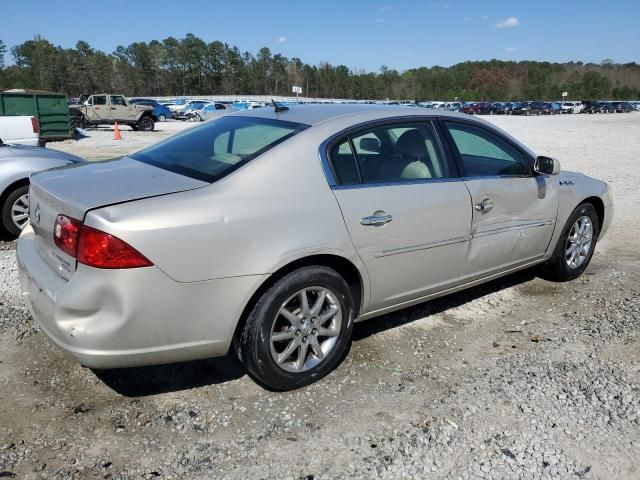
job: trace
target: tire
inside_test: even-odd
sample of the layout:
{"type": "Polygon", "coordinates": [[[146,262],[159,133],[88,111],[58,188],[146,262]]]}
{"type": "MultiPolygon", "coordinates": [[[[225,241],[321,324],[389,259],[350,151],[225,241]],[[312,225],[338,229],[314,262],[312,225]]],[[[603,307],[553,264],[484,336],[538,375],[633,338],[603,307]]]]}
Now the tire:
{"type": "Polygon", "coordinates": [[[79,128],[83,128],[85,127],[85,123],[83,117],[79,116],[71,116],[70,119],[70,126],[72,129],[79,128]]]}
{"type": "Polygon", "coordinates": [[[29,187],[27,185],[16,188],[9,193],[1,207],[1,228],[3,236],[13,240],[18,237],[24,227],[28,222],[28,195],[29,187]],[[25,216],[24,223],[17,224],[14,220],[14,214],[17,215],[24,209],[25,216]],[[25,195],[27,199],[25,204],[25,195]]]}
{"type": "Polygon", "coordinates": [[[195,119],[197,122],[201,122],[203,121],[202,117],[198,114],[195,115],[195,119]]]}
{"type": "Polygon", "coordinates": [[[152,118],[148,116],[142,116],[144,117],[140,118],[137,124],[138,130],[147,132],[149,131],[153,131],[154,129],[154,122],[152,118]]]}
{"type": "Polygon", "coordinates": [[[281,278],[265,291],[253,306],[242,329],[234,340],[237,355],[252,378],[267,389],[278,391],[289,391],[312,383],[322,378],[334,369],[344,357],[350,345],[353,326],[354,309],[349,288],[346,282],[335,270],[322,266],[309,266],[294,271],[281,278]],[[318,313],[312,312],[323,290],[326,294],[318,313]],[[301,291],[306,296],[308,305],[308,315],[303,315],[301,291]],[[320,335],[322,330],[336,335],[320,335]],[[278,334],[283,338],[275,340],[272,336],[278,334]],[[323,359],[317,357],[315,351],[320,351],[323,359]],[[281,313],[287,309],[287,317],[281,313]]]}
{"type": "Polygon", "coordinates": [[[166,116],[164,114],[160,114],[158,117],[158,122],[165,122],[166,120],[166,116]]]}
{"type": "Polygon", "coordinates": [[[544,266],[543,277],[555,281],[570,281],[580,276],[588,266],[594,251],[600,230],[599,219],[596,211],[594,207],[591,203],[583,203],[574,210],[569,217],[561,234],[553,254],[544,266]],[[590,241],[587,253],[584,257],[580,256],[581,260],[579,264],[571,266],[570,261],[571,258],[567,252],[570,245],[575,243],[570,240],[570,236],[573,238],[580,238],[580,235],[574,235],[576,231],[575,228],[579,220],[588,219],[591,225],[590,241]]]}

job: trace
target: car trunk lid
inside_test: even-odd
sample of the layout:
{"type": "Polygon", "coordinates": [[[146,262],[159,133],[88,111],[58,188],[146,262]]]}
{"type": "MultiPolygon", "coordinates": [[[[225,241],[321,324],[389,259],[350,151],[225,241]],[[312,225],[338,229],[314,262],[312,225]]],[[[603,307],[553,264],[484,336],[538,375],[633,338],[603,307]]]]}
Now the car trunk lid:
{"type": "Polygon", "coordinates": [[[36,234],[39,252],[43,259],[64,278],[69,279],[76,269],[76,260],[55,246],[53,232],[57,216],[61,214],[82,221],[89,210],[110,205],[195,189],[208,185],[208,183],[168,171],[126,157],[121,159],[92,163],[79,164],[38,173],[31,176],[30,197],[30,216],[31,224],[36,234]]]}

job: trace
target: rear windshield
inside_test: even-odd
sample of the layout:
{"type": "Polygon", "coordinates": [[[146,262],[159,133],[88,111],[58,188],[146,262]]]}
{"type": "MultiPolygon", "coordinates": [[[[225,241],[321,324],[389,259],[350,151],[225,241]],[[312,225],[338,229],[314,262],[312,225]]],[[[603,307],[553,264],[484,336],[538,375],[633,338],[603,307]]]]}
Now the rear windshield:
{"type": "Polygon", "coordinates": [[[193,178],[212,183],[228,174],[278,144],[307,128],[308,125],[269,119],[246,117],[227,116],[206,123],[199,127],[194,128],[148,148],[131,155],[132,159],[193,178]]]}

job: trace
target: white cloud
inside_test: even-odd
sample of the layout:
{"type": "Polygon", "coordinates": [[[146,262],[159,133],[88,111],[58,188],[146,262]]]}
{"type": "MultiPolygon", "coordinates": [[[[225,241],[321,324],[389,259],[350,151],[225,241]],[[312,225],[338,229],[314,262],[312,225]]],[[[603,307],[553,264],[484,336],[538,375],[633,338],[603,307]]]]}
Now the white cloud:
{"type": "Polygon", "coordinates": [[[514,17],[508,17],[501,21],[496,24],[497,29],[498,28],[511,28],[516,27],[520,25],[520,22],[518,18],[514,17]]]}
{"type": "Polygon", "coordinates": [[[506,47],[505,49],[508,53],[512,53],[516,51],[517,49],[516,47],[510,46],[511,47],[506,47]]]}
{"type": "Polygon", "coordinates": [[[277,43],[281,43],[281,44],[286,42],[287,40],[288,39],[284,36],[281,36],[276,39],[277,43]]]}
{"type": "Polygon", "coordinates": [[[383,12],[390,11],[392,7],[389,5],[385,5],[387,6],[380,7],[376,10],[379,12],[383,12]]]}
{"type": "Polygon", "coordinates": [[[485,21],[489,19],[489,15],[487,14],[485,14],[481,16],[481,18],[484,22],[485,21]]]}

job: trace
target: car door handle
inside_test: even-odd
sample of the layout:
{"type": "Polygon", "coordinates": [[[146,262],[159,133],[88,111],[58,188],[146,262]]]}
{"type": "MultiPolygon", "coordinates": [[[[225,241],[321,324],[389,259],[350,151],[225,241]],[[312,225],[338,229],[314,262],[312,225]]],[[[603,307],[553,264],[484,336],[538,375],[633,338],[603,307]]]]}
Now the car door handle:
{"type": "Polygon", "coordinates": [[[111,110],[116,110],[116,107],[111,107],[111,110]]]}
{"type": "Polygon", "coordinates": [[[474,208],[478,211],[482,212],[486,212],[490,211],[493,207],[494,205],[493,203],[489,198],[485,199],[481,202],[474,205],[474,208]]]}
{"type": "Polygon", "coordinates": [[[363,217],[360,221],[361,224],[365,226],[382,226],[388,223],[393,219],[392,215],[383,213],[381,214],[375,214],[371,216],[363,217]]]}

